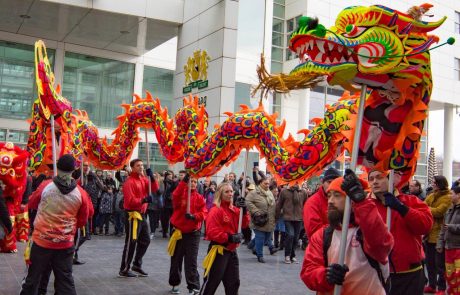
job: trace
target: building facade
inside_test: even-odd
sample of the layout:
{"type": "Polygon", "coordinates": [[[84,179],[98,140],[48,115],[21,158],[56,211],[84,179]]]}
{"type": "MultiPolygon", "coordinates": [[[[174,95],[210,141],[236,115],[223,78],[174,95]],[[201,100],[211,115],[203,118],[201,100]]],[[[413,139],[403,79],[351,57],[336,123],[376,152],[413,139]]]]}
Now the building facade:
{"type": "MultiPolygon", "coordinates": [[[[0,3],[0,141],[11,141],[23,146],[27,143],[29,118],[33,101],[37,95],[34,78],[34,61],[33,44],[38,38],[45,41],[58,83],[62,84],[62,94],[72,102],[74,108],[87,110],[91,120],[99,127],[100,135],[111,139],[111,134],[117,123],[116,117],[123,112],[120,104],[130,102],[133,93],[145,95],[145,91],[150,91],[154,97],[159,97],[163,106],[167,106],[171,116],[181,105],[183,95],[196,94],[206,106],[209,116],[209,128],[225,120],[224,112],[238,110],[240,103],[256,107],[261,101],[269,112],[279,112],[279,118],[287,121],[286,131],[296,135],[297,130],[311,127],[309,119],[323,116],[324,105],[335,102],[343,91],[321,85],[311,90],[296,91],[288,95],[276,94],[267,98],[251,97],[251,87],[258,82],[256,68],[260,61],[260,54],[264,52],[271,73],[288,72],[298,63],[297,57],[286,48],[290,33],[296,29],[300,15],[316,15],[325,26],[330,26],[341,9],[351,5],[370,5],[372,1],[250,0],[134,0],[130,1],[92,0],[7,0],[0,3]],[[207,54],[207,81],[187,89],[188,61],[199,50],[207,54]]],[[[460,54],[459,45],[438,48],[432,55],[434,83],[432,108],[445,111],[444,131],[448,136],[452,131],[453,109],[456,104],[454,94],[460,90],[460,54]]],[[[436,5],[433,10],[435,20],[447,14],[448,20],[436,33],[443,40],[450,36],[459,37],[460,2],[451,0],[436,5]]],[[[169,166],[159,151],[154,133],[148,132],[152,168],[164,170],[169,166]]],[[[417,176],[423,180],[426,175],[426,154],[428,145],[423,143],[417,176]]],[[[413,0],[385,3],[393,8],[402,10],[419,3],[413,0]]],[[[221,172],[220,176],[232,170],[239,174],[243,171],[243,155],[235,163],[221,172]]],[[[444,155],[445,161],[452,162],[452,144],[446,135],[444,155]]],[[[133,156],[145,158],[147,143],[140,142],[133,156]]],[[[250,150],[247,171],[259,158],[257,150],[250,150]]],[[[264,161],[260,160],[260,166],[264,168],[264,161]]],[[[445,174],[450,165],[445,165],[445,174]]],[[[297,135],[300,141],[304,135],[297,135]]],[[[180,169],[180,164],[173,169],[180,169]]]]}

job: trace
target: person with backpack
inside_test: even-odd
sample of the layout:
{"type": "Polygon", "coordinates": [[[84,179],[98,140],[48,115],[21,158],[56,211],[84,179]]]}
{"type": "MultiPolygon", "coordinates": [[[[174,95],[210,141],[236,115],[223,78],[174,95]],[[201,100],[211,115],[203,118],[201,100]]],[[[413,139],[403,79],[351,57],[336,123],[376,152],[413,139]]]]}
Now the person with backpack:
{"type": "Polygon", "coordinates": [[[335,285],[343,285],[341,294],[348,295],[356,294],[365,295],[385,295],[389,276],[389,262],[388,258],[394,242],[392,237],[382,218],[378,213],[377,206],[366,195],[363,188],[366,184],[357,177],[352,170],[347,169],[345,176],[334,179],[330,184],[327,190],[328,202],[328,209],[327,213],[329,226],[315,232],[311,238],[310,244],[307,248],[301,272],[301,277],[307,287],[318,292],[317,294],[332,294],[335,285]],[[346,196],[350,197],[352,204],[352,212],[350,218],[350,225],[348,229],[344,265],[338,264],[338,259],[342,233],[341,224],[343,218],[346,196]]]}
{"type": "Polygon", "coordinates": [[[120,183],[119,191],[115,194],[114,201],[114,208],[113,212],[114,224],[115,229],[114,233],[117,237],[121,237],[123,235],[124,227],[124,204],[123,187],[123,183],[120,183]]]}
{"type": "Polygon", "coordinates": [[[425,276],[423,268],[424,255],[424,251],[422,247],[422,236],[429,233],[433,224],[433,218],[429,208],[424,202],[412,195],[408,195],[389,192],[389,172],[375,169],[368,172],[368,181],[370,186],[371,192],[369,196],[376,205],[380,215],[385,221],[387,216],[388,208],[391,208],[391,227],[390,231],[394,238],[395,243],[390,258],[390,275],[392,288],[391,289],[390,295],[420,295],[424,294],[425,276]]]}

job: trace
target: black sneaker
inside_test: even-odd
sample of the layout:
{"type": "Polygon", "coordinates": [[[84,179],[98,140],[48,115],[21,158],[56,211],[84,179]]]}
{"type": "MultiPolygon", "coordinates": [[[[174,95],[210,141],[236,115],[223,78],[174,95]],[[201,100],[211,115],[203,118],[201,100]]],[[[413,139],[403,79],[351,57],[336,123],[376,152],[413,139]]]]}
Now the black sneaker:
{"type": "Polygon", "coordinates": [[[83,261],[81,261],[76,258],[74,258],[73,261],[73,265],[82,265],[86,263],[83,261]]]}
{"type": "Polygon", "coordinates": [[[275,247],[276,248],[271,248],[270,251],[271,256],[272,255],[276,254],[279,250],[279,249],[275,247]]]}
{"type": "Polygon", "coordinates": [[[265,259],[263,257],[259,257],[257,258],[259,263],[265,263],[265,259]]]}
{"type": "Polygon", "coordinates": [[[136,278],[137,276],[137,275],[130,271],[120,271],[118,275],[118,277],[125,278],[136,278]]]}
{"type": "Polygon", "coordinates": [[[140,268],[141,267],[133,266],[132,269],[132,271],[136,272],[137,274],[138,272],[138,276],[143,277],[148,277],[148,273],[147,273],[140,268]]]}

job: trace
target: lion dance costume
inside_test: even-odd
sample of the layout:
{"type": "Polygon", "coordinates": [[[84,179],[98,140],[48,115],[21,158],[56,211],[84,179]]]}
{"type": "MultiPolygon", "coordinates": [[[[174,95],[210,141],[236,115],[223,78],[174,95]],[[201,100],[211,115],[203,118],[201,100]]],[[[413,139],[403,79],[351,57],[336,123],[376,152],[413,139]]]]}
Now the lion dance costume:
{"type": "Polygon", "coordinates": [[[24,242],[28,240],[29,222],[27,205],[21,206],[27,183],[27,170],[28,152],[21,149],[10,142],[5,143],[0,143],[0,180],[7,186],[3,193],[13,226],[13,232],[6,236],[4,240],[0,240],[0,252],[4,252],[8,253],[17,251],[16,245],[16,241],[24,242]]]}

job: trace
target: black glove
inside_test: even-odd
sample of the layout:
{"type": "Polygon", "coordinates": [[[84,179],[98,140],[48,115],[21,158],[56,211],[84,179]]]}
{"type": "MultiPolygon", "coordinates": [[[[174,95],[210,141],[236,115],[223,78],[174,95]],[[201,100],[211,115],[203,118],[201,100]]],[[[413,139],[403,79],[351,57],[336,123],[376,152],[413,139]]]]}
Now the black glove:
{"type": "Polygon", "coordinates": [[[153,196],[151,195],[149,195],[145,197],[142,201],[142,203],[152,203],[153,201],[153,196]]]}
{"type": "Polygon", "coordinates": [[[235,202],[235,205],[240,208],[246,208],[246,203],[245,198],[241,197],[238,197],[235,202]]]}
{"type": "Polygon", "coordinates": [[[186,173],[183,179],[184,182],[188,183],[190,179],[190,175],[187,173],[186,173]]]}
{"type": "Polygon", "coordinates": [[[326,279],[330,284],[337,285],[342,285],[344,281],[345,276],[349,269],[347,265],[334,264],[330,264],[326,269],[326,279]]]}
{"type": "Polygon", "coordinates": [[[151,168],[147,168],[146,170],[146,174],[149,178],[153,180],[153,172],[151,168]]]}
{"type": "Polygon", "coordinates": [[[191,220],[196,220],[196,219],[195,215],[194,215],[190,213],[186,213],[185,216],[186,219],[191,220]]]}
{"type": "Polygon", "coordinates": [[[228,234],[228,242],[233,243],[240,243],[244,238],[242,233],[237,233],[235,234],[228,234]]]}
{"type": "Polygon", "coordinates": [[[395,210],[403,217],[406,215],[409,210],[409,208],[405,205],[397,198],[392,193],[388,192],[387,191],[384,195],[385,201],[385,206],[395,210]]]}
{"type": "Polygon", "coordinates": [[[348,169],[345,170],[344,180],[342,184],[341,185],[342,190],[344,190],[350,198],[352,200],[355,202],[360,202],[364,200],[366,195],[364,191],[361,183],[356,175],[352,170],[348,169]]]}

